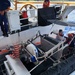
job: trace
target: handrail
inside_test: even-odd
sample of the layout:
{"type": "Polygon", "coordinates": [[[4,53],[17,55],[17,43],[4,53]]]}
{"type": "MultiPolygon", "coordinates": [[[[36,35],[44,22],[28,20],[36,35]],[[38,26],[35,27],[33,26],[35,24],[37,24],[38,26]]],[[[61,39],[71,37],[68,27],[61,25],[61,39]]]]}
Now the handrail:
{"type": "Polygon", "coordinates": [[[24,5],[20,8],[20,12],[23,8],[26,8],[26,12],[27,10],[27,6],[30,5],[30,6],[35,8],[36,9],[37,9],[34,5],[30,4],[26,4],[24,5]]]}
{"type": "MultiPolygon", "coordinates": [[[[44,2],[42,1],[17,1],[18,4],[42,4],[44,2]]],[[[75,4],[75,2],[73,1],[63,1],[65,2],[59,1],[52,1],[49,3],[54,4],[75,4]]]]}
{"type": "Polygon", "coordinates": [[[62,41],[56,45],[48,51],[44,53],[46,54],[43,56],[47,57],[49,54],[53,55],[53,52],[56,48],[58,52],[60,49],[63,49],[64,46],[63,45],[65,41],[62,41]],[[60,46],[61,48],[59,48],[60,46]]]}
{"type": "MultiPolygon", "coordinates": [[[[43,4],[43,1],[20,1],[14,0],[15,8],[16,11],[17,9],[17,4],[33,4],[31,5],[36,4],[43,4]]],[[[51,1],[50,4],[67,4],[69,6],[70,5],[74,5],[75,3],[75,1],[63,1],[65,2],[61,1],[51,1]]]]}

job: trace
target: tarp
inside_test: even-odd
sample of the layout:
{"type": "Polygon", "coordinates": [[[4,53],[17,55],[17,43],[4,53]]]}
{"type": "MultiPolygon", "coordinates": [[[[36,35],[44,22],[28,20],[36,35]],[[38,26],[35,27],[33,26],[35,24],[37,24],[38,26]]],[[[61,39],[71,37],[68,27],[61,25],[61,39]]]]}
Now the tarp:
{"type": "Polygon", "coordinates": [[[38,9],[38,25],[41,26],[46,26],[51,24],[48,20],[56,19],[56,17],[55,8],[53,7],[47,7],[49,8],[44,8],[38,9]]]}

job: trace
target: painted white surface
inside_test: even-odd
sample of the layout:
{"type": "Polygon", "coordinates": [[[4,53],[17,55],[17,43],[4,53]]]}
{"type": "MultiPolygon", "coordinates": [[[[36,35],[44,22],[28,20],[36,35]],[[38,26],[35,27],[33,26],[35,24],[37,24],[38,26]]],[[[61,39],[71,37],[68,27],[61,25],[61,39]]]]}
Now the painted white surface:
{"type": "Polygon", "coordinates": [[[6,68],[7,72],[8,75],[12,75],[11,70],[9,68],[7,63],[9,62],[5,61],[4,60],[4,64],[6,68]]]}
{"type": "Polygon", "coordinates": [[[75,10],[71,11],[68,15],[67,22],[70,22],[75,23],[75,10]]]}
{"type": "Polygon", "coordinates": [[[29,72],[20,60],[19,58],[14,59],[12,58],[8,55],[6,56],[8,63],[9,61],[9,63],[11,67],[15,73],[15,75],[31,75],[29,72]]]}
{"type": "Polygon", "coordinates": [[[10,30],[10,31],[19,30],[21,29],[20,25],[19,12],[20,11],[15,10],[13,11],[11,10],[7,12],[8,19],[10,30]]]}

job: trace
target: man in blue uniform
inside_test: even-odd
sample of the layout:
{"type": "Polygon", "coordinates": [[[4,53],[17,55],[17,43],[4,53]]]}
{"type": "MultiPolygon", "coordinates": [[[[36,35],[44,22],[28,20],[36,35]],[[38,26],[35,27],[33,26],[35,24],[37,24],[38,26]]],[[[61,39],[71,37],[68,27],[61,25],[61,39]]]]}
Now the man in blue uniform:
{"type": "Polygon", "coordinates": [[[1,29],[3,33],[3,37],[4,36],[8,37],[8,21],[6,16],[6,12],[9,10],[10,6],[10,2],[7,0],[0,0],[0,23],[1,29]]]}

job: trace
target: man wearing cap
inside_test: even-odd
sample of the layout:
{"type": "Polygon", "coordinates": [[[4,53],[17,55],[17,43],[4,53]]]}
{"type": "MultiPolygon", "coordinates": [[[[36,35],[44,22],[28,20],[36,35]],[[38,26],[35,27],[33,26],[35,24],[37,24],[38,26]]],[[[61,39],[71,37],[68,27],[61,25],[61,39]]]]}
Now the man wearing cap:
{"type": "Polygon", "coordinates": [[[7,34],[8,30],[8,21],[6,16],[6,12],[9,10],[10,6],[10,2],[7,0],[0,0],[0,23],[1,29],[3,33],[3,37],[4,36],[8,37],[8,32],[7,34]]]}

